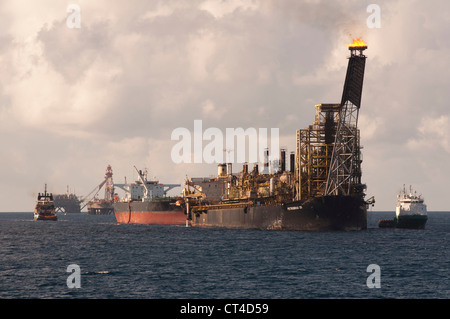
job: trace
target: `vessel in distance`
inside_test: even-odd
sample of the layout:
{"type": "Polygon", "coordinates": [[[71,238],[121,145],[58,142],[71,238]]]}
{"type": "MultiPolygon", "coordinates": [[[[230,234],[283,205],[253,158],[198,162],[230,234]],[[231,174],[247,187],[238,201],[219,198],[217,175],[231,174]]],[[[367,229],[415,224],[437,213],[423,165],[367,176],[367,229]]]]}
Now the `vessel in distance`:
{"type": "Polygon", "coordinates": [[[128,184],[113,184],[126,192],[125,198],[121,199],[115,196],[113,205],[116,221],[121,224],[142,224],[165,225],[185,225],[186,221],[186,215],[182,207],[177,202],[180,198],[167,196],[167,192],[171,189],[182,186],[178,184],[163,184],[158,181],[147,180],[147,170],[139,170],[135,167],[140,179],[134,183],[128,184]]]}
{"type": "Polygon", "coordinates": [[[47,184],[45,184],[45,189],[44,193],[39,193],[37,198],[36,205],[34,211],[34,220],[49,220],[56,221],[57,219],[54,202],[53,196],[51,193],[47,193],[47,184]]]}
{"type": "Polygon", "coordinates": [[[71,193],[69,190],[69,186],[67,186],[67,190],[65,194],[53,194],[55,209],[56,207],[56,213],[70,214],[74,214],[81,213],[81,207],[80,205],[82,201],[81,200],[75,193],[71,193]]]}
{"type": "Polygon", "coordinates": [[[104,179],[88,196],[89,197],[94,191],[96,192],[93,198],[88,201],[85,205],[87,209],[89,215],[108,215],[113,213],[114,184],[113,179],[113,173],[111,165],[108,165],[106,171],[104,179]],[[103,199],[99,198],[98,195],[99,192],[104,185],[105,187],[105,194],[103,199]]]}
{"type": "Polygon", "coordinates": [[[394,219],[383,219],[379,221],[379,227],[386,228],[399,228],[420,229],[424,229],[428,219],[427,207],[424,203],[424,199],[421,195],[417,195],[417,192],[413,192],[411,185],[410,187],[410,191],[407,193],[404,185],[402,190],[397,197],[396,214],[394,219]]]}

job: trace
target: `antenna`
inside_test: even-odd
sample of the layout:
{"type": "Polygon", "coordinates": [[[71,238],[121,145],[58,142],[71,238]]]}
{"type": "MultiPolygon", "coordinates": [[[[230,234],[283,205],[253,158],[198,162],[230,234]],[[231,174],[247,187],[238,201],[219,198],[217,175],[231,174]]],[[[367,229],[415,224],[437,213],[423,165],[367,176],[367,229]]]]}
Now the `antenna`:
{"type": "Polygon", "coordinates": [[[234,149],[226,148],[222,150],[225,152],[227,152],[227,156],[226,161],[227,163],[231,163],[230,158],[230,152],[234,151],[232,150],[234,149]]]}

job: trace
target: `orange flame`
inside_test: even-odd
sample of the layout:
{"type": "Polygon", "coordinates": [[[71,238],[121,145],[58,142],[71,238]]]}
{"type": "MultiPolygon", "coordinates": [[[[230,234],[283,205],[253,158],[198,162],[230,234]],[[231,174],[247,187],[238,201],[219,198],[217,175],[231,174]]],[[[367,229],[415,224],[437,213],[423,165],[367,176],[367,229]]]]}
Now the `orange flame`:
{"type": "Polygon", "coordinates": [[[367,43],[362,40],[359,38],[355,39],[353,39],[353,43],[349,44],[346,45],[349,47],[367,47],[367,43]]]}

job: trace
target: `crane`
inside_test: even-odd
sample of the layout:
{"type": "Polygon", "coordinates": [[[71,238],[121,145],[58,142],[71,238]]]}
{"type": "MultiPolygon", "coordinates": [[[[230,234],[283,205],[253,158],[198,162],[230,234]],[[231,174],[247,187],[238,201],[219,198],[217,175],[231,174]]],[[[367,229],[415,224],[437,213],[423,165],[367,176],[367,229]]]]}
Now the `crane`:
{"type": "Polygon", "coordinates": [[[81,210],[87,206],[87,204],[91,198],[93,198],[97,195],[106,182],[107,181],[106,177],[105,180],[97,186],[86,196],[82,199],[83,204],[84,203],[81,209],[81,210]],[[91,196],[95,191],[95,194],[91,197],[91,196]]]}
{"type": "Polygon", "coordinates": [[[105,176],[104,180],[97,186],[86,196],[80,201],[84,203],[81,209],[81,210],[86,207],[91,200],[96,197],[104,185],[107,184],[107,186],[105,194],[105,200],[110,201],[112,200],[112,195],[114,191],[112,177],[112,170],[110,165],[108,165],[105,176]],[[91,195],[94,194],[93,196],[91,195]]]}
{"type": "Polygon", "coordinates": [[[148,198],[148,194],[150,193],[150,198],[153,198],[153,194],[152,189],[149,188],[146,181],[147,177],[143,175],[147,175],[146,171],[145,169],[144,173],[136,168],[136,166],[134,166],[135,169],[141,181],[144,188],[144,194],[143,201],[148,198]]]}

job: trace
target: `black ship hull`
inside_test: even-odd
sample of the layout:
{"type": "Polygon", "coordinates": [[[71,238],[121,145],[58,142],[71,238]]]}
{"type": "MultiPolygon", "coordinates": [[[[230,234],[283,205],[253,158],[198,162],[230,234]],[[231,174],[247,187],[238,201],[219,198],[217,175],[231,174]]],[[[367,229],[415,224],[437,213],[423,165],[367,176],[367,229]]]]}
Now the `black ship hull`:
{"type": "Polygon", "coordinates": [[[426,215],[407,215],[405,216],[398,216],[391,220],[388,220],[384,219],[379,221],[379,227],[382,228],[395,228],[418,229],[424,229],[428,218],[426,215]]]}
{"type": "Polygon", "coordinates": [[[190,213],[192,227],[224,227],[229,228],[290,230],[313,231],[367,230],[367,207],[365,201],[361,198],[349,196],[323,196],[300,201],[296,201],[278,205],[259,205],[257,203],[243,207],[233,207],[233,205],[216,205],[210,207],[206,206],[200,209],[197,208],[190,213]]]}

